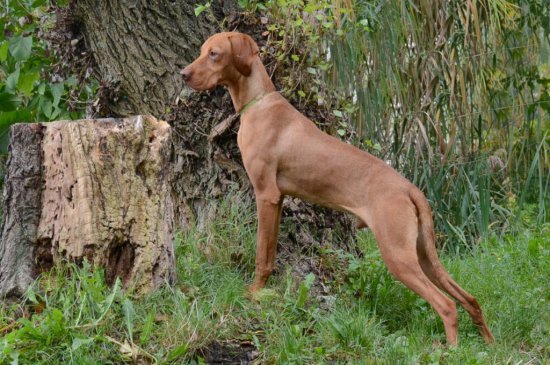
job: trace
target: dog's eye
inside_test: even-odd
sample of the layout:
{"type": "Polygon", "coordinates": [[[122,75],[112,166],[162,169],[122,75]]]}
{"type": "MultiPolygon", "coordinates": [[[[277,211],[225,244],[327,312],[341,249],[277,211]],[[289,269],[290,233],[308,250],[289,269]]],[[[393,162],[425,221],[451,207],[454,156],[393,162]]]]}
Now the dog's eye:
{"type": "Polygon", "coordinates": [[[219,54],[214,51],[210,51],[209,56],[210,58],[215,59],[218,55],[219,54]]]}

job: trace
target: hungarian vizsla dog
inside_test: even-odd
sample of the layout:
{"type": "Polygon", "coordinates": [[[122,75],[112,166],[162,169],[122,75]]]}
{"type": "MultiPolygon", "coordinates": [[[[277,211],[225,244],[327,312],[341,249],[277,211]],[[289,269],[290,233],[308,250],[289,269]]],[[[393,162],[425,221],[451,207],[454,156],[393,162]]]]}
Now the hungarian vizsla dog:
{"type": "Polygon", "coordinates": [[[343,142],[319,130],[314,123],[301,114],[282,96],[276,91],[259,56],[259,48],[249,35],[233,32],[214,34],[202,45],[200,56],[180,72],[185,82],[194,90],[208,90],[220,85],[227,87],[236,110],[242,117],[237,139],[246,171],[254,189],[257,204],[258,226],[255,278],[249,289],[253,293],[263,287],[274,268],[279,226],[284,195],[294,196],[329,207],[350,212],[357,216],[362,227],[368,226],[374,234],[379,246],[382,258],[392,275],[431,304],[443,321],[448,344],[457,344],[457,311],[455,303],[442,292],[447,293],[462,305],[472,318],[486,342],[493,342],[493,337],[485,322],[481,309],[475,298],[453,281],[440,262],[435,248],[433,222],[430,206],[421,191],[385,163],[366,152],[343,142]]]}

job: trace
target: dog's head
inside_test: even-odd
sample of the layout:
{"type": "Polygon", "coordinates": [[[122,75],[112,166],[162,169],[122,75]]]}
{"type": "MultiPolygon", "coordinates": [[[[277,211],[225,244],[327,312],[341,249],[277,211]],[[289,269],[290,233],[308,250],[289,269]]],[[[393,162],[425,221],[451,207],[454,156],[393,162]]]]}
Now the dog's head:
{"type": "Polygon", "coordinates": [[[196,90],[208,90],[220,85],[228,85],[242,76],[246,77],[250,76],[252,69],[252,65],[259,52],[258,46],[251,37],[245,34],[234,32],[226,32],[213,35],[202,45],[199,57],[193,62],[182,70],[180,72],[185,82],[192,88],[196,90]]]}

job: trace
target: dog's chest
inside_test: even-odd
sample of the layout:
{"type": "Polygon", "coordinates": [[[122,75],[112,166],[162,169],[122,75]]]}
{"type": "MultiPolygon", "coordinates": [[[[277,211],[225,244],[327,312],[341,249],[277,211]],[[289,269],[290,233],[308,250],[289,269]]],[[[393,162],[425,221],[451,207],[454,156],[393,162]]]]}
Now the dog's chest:
{"type": "Polygon", "coordinates": [[[274,147],[276,140],[274,137],[274,130],[263,120],[258,119],[242,118],[237,137],[237,143],[243,157],[243,161],[246,158],[253,157],[250,155],[261,155],[266,153],[274,147]]]}

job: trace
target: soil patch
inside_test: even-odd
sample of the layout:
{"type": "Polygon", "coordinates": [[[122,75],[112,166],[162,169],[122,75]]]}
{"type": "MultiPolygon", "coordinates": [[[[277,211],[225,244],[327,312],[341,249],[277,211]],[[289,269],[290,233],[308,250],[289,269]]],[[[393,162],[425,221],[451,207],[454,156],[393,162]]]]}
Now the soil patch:
{"type": "Polygon", "coordinates": [[[259,356],[259,352],[253,344],[249,342],[243,342],[227,341],[225,342],[214,342],[198,351],[201,357],[203,357],[207,364],[212,365],[245,365],[252,364],[255,359],[259,356]]]}

